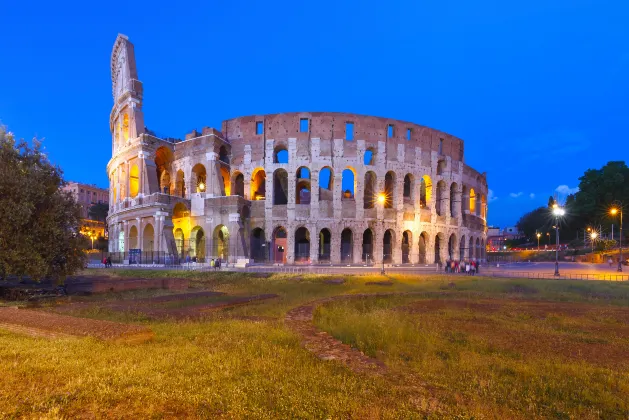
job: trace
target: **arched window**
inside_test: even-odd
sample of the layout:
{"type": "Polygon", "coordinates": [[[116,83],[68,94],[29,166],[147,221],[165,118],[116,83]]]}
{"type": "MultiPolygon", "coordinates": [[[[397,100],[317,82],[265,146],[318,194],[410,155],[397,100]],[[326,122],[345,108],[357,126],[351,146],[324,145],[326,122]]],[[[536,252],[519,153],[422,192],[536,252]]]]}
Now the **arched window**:
{"type": "Polygon", "coordinates": [[[319,252],[318,256],[320,261],[329,261],[331,253],[331,233],[329,229],[325,228],[320,231],[319,236],[319,252]]]}
{"type": "Polygon", "coordinates": [[[305,167],[301,167],[297,170],[296,177],[296,194],[295,199],[296,204],[310,204],[311,194],[311,189],[310,170],[305,167]]]}
{"type": "Polygon", "coordinates": [[[452,183],[450,187],[450,216],[453,217],[457,217],[458,215],[458,210],[459,206],[458,205],[460,200],[459,196],[458,187],[457,183],[452,183]]]}
{"type": "Polygon", "coordinates": [[[253,173],[251,183],[251,200],[265,200],[266,194],[266,174],[263,168],[256,168],[253,173]]]}
{"type": "Polygon", "coordinates": [[[194,176],[192,179],[194,183],[193,187],[195,193],[202,193],[207,191],[207,175],[206,170],[204,165],[200,164],[196,164],[192,169],[192,172],[194,176]]]}
{"type": "Polygon", "coordinates": [[[283,164],[288,163],[289,159],[289,155],[287,150],[285,146],[277,146],[274,150],[274,163],[279,163],[283,164]]]}
{"type": "Polygon", "coordinates": [[[396,199],[395,194],[395,181],[396,183],[395,172],[390,171],[385,174],[385,180],[384,191],[386,199],[385,198],[384,208],[393,208],[396,199]]]}
{"type": "Polygon", "coordinates": [[[352,168],[345,168],[342,173],[342,199],[353,199],[355,196],[355,174],[352,168]]]}
{"type": "Polygon", "coordinates": [[[140,186],[140,178],[139,180],[140,172],[138,166],[134,164],[130,169],[129,180],[129,193],[131,198],[135,198],[138,195],[140,186]]]}
{"type": "Polygon", "coordinates": [[[121,129],[122,139],[126,143],[129,139],[129,128],[130,126],[129,121],[129,117],[127,113],[124,113],[122,119],[122,125],[121,129]]]}
{"type": "Polygon", "coordinates": [[[476,194],[473,188],[470,189],[469,206],[470,214],[476,214],[476,194]]]}
{"type": "Polygon", "coordinates": [[[364,159],[364,165],[374,165],[375,163],[375,153],[373,148],[369,148],[365,150],[364,159]]]}
{"type": "Polygon", "coordinates": [[[407,174],[404,179],[403,192],[403,197],[405,202],[412,202],[413,198],[413,194],[414,178],[412,174],[407,174]]]}
{"type": "Polygon", "coordinates": [[[288,201],[288,174],[286,170],[282,169],[277,169],[273,175],[273,205],[286,205],[288,201]]]}
{"type": "Polygon", "coordinates": [[[232,195],[241,196],[239,197],[244,197],[244,176],[243,174],[239,172],[235,172],[233,176],[233,180],[232,195]]]}
{"type": "Polygon", "coordinates": [[[431,200],[432,186],[432,182],[430,176],[424,175],[421,180],[420,185],[420,206],[423,208],[427,208],[431,200]]]}
{"type": "Polygon", "coordinates": [[[152,225],[153,224],[147,224],[144,229],[143,236],[143,241],[142,251],[145,252],[152,252],[154,249],[154,229],[152,225]]]}
{"type": "Polygon", "coordinates": [[[376,200],[375,194],[376,194],[376,177],[375,172],[369,171],[365,173],[364,190],[364,198],[363,196],[364,204],[364,209],[370,209],[374,207],[376,200]]]}
{"type": "Polygon", "coordinates": [[[325,167],[320,170],[319,175],[319,201],[333,201],[333,193],[334,179],[332,169],[329,167],[325,167]]]}
{"type": "Polygon", "coordinates": [[[176,180],[176,195],[179,196],[184,197],[186,196],[186,192],[185,179],[183,170],[179,170],[177,171],[176,180]]]}
{"type": "Polygon", "coordinates": [[[219,161],[229,164],[229,162],[230,164],[229,153],[226,146],[224,145],[222,145],[219,150],[219,161]]]}
{"type": "Polygon", "coordinates": [[[446,183],[442,180],[437,183],[436,200],[436,213],[440,216],[444,216],[447,206],[445,194],[446,190],[446,183]]]}
{"type": "Polygon", "coordinates": [[[221,192],[223,196],[230,196],[231,194],[231,189],[230,176],[229,172],[226,167],[221,166],[220,170],[220,174],[222,179],[221,192]]]}

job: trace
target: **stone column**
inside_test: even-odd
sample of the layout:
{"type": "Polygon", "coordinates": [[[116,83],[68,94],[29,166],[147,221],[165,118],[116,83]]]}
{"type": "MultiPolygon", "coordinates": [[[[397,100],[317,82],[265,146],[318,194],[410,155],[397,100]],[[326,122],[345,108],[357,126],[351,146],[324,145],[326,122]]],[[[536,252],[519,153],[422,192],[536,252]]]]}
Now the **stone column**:
{"type": "Polygon", "coordinates": [[[295,264],[295,257],[294,253],[295,245],[295,229],[293,228],[293,224],[289,224],[290,228],[287,226],[285,226],[287,234],[287,238],[286,243],[287,243],[285,251],[286,255],[286,264],[295,264]]]}
{"type": "Polygon", "coordinates": [[[330,231],[331,235],[330,244],[330,262],[333,264],[341,264],[341,236],[343,229],[343,227],[339,225],[332,225],[330,231]]]}
{"type": "Polygon", "coordinates": [[[320,201],[319,192],[319,184],[320,168],[315,170],[311,170],[310,174],[311,176],[311,191],[310,214],[310,220],[319,220],[319,199],[320,201]]]}
{"type": "Polygon", "coordinates": [[[144,238],[143,231],[142,220],[140,217],[136,217],[137,226],[138,238],[138,248],[143,252],[145,251],[143,241],[143,236],[144,238]]]}
{"type": "Polygon", "coordinates": [[[362,261],[362,249],[363,235],[363,231],[359,231],[353,230],[352,240],[353,244],[353,264],[360,264],[362,261]]]}
{"type": "Polygon", "coordinates": [[[320,245],[319,230],[315,224],[314,226],[306,226],[310,234],[310,260],[312,264],[318,263],[318,258],[320,245]]]}

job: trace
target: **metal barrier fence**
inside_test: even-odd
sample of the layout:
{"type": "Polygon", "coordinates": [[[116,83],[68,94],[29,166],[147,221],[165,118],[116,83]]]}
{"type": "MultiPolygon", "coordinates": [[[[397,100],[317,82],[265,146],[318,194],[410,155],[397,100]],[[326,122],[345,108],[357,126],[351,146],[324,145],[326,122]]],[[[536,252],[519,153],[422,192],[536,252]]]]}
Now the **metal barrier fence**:
{"type": "Polygon", "coordinates": [[[499,277],[537,279],[557,279],[580,280],[594,280],[617,281],[629,281],[629,275],[617,274],[610,274],[604,273],[598,274],[568,273],[560,274],[560,276],[555,276],[554,273],[532,272],[501,271],[495,270],[488,270],[478,275],[484,276],[499,277]]]}

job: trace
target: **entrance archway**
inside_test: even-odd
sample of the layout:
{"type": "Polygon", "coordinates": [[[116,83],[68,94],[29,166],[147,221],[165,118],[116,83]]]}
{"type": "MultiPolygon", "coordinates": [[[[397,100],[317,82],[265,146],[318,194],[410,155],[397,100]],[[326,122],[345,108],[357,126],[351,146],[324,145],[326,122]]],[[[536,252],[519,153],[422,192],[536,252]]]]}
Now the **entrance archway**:
{"type": "Polygon", "coordinates": [[[181,228],[177,228],[174,233],[175,244],[176,246],[178,257],[184,259],[185,241],[184,234],[182,229],[181,228]]]}
{"type": "Polygon", "coordinates": [[[226,226],[222,225],[218,225],[214,230],[213,237],[215,251],[214,255],[222,261],[227,261],[229,257],[229,232],[226,226]]]}
{"type": "Polygon", "coordinates": [[[268,250],[266,246],[265,231],[261,228],[256,228],[252,231],[250,240],[251,258],[256,262],[262,262],[267,260],[268,256],[268,250]]]}
{"type": "Polygon", "coordinates": [[[149,252],[149,253],[153,252],[154,248],[154,229],[152,225],[153,224],[147,224],[144,229],[143,236],[142,244],[143,244],[142,248],[142,252],[149,252]]]}
{"type": "Polygon", "coordinates": [[[205,234],[203,230],[200,226],[196,226],[196,227],[192,229],[189,243],[190,254],[190,258],[195,262],[204,262],[206,253],[205,250],[206,246],[205,239],[205,234]]]}
{"type": "Polygon", "coordinates": [[[420,235],[418,244],[419,250],[419,264],[425,264],[427,263],[426,258],[426,246],[429,236],[426,232],[422,232],[420,235]]]}
{"type": "Polygon", "coordinates": [[[455,234],[451,234],[448,241],[448,259],[453,260],[451,259],[455,259],[455,254],[457,243],[456,237],[455,234]]]}
{"type": "Polygon", "coordinates": [[[412,241],[412,233],[408,230],[407,230],[403,232],[402,243],[402,264],[406,264],[410,263],[410,257],[409,259],[411,245],[412,241]]]}
{"type": "Polygon", "coordinates": [[[319,250],[318,259],[321,261],[329,261],[331,254],[331,232],[326,227],[320,231],[319,236],[319,250]]]}
{"type": "Polygon", "coordinates": [[[435,254],[435,263],[439,263],[438,264],[443,262],[441,256],[441,248],[443,245],[443,235],[444,234],[440,233],[435,236],[435,250],[434,248],[435,254]]]}
{"type": "Polygon", "coordinates": [[[351,229],[347,228],[342,231],[341,236],[341,262],[353,262],[353,233],[351,229]]]}
{"type": "Polygon", "coordinates": [[[284,264],[286,261],[286,257],[287,237],[287,233],[284,227],[280,226],[281,227],[276,228],[273,235],[273,261],[276,263],[280,263],[284,264]]]}
{"type": "Polygon", "coordinates": [[[393,258],[393,232],[389,229],[384,233],[383,240],[383,258],[385,263],[391,263],[393,258]]]}
{"type": "Polygon", "coordinates": [[[136,226],[132,226],[129,230],[129,249],[137,249],[138,247],[138,231],[136,226]]]}
{"type": "Polygon", "coordinates": [[[308,229],[304,227],[301,227],[295,231],[295,245],[294,254],[295,262],[305,262],[309,261],[310,257],[310,235],[308,229]]]}
{"type": "Polygon", "coordinates": [[[462,236],[460,241],[459,258],[461,261],[465,259],[465,249],[466,241],[465,236],[462,236]]]}
{"type": "Polygon", "coordinates": [[[363,235],[362,250],[362,258],[363,262],[374,262],[373,253],[373,234],[372,230],[368,228],[364,231],[363,235]]]}

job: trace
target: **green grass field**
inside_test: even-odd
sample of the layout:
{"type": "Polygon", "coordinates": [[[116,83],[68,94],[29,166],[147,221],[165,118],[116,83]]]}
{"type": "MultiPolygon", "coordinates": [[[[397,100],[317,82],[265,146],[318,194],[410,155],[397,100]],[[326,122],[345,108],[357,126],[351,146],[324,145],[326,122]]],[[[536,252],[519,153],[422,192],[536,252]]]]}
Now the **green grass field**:
{"type": "Polygon", "coordinates": [[[108,270],[112,276],[190,276],[192,291],[212,290],[235,295],[278,294],[280,298],[218,311],[198,321],[150,321],[145,316],[98,309],[104,301],[155,296],[166,291],[132,292],[78,298],[73,301],[94,302],[93,309],[78,311],[75,315],[148,325],[157,334],[153,341],[138,345],[120,345],[88,338],[51,340],[31,338],[0,330],[0,417],[53,418],[96,417],[119,418],[445,418],[628,418],[629,409],[629,284],[595,281],[534,280],[431,276],[392,276],[393,286],[371,286],[364,283],[383,277],[351,276],[343,285],[326,284],[324,280],[340,276],[280,276],[257,278],[243,274],[108,270]],[[315,312],[315,326],[387,364],[387,373],[381,376],[354,372],[340,362],[320,360],[300,345],[299,337],[283,324],[285,312],[311,300],[338,295],[415,291],[414,295],[344,299],[321,305],[315,312]]]}

